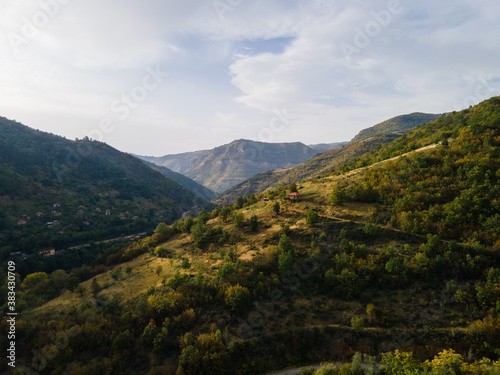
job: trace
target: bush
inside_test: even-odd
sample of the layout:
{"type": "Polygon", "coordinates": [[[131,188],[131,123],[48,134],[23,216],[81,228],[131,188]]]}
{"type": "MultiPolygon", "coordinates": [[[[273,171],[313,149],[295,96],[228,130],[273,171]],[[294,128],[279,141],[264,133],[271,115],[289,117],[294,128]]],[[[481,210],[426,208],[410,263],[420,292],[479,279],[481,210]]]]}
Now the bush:
{"type": "Polygon", "coordinates": [[[250,297],[250,291],[245,287],[238,285],[228,287],[225,292],[225,301],[228,306],[234,311],[242,309],[249,301],[250,297]]]}
{"type": "Polygon", "coordinates": [[[306,221],[308,225],[313,226],[314,226],[319,222],[320,218],[318,214],[314,211],[311,209],[309,209],[306,213],[306,221]]]}
{"type": "Polygon", "coordinates": [[[364,317],[354,316],[351,319],[351,326],[356,330],[363,330],[364,328],[364,317]]]}

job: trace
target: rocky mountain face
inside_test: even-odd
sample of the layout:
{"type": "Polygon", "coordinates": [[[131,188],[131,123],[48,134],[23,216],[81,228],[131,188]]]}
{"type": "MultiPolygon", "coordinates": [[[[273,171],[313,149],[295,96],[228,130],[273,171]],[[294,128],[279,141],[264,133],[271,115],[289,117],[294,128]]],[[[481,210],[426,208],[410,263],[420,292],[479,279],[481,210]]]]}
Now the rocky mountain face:
{"type": "Polygon", "coordinates": [[[170,169],[186,176],[214,191],[220,193],[242,182],[258,173],[271,169],[290,167],[304,162],[312,157],[317,152],[302,143],[266,143],[247,140],[242,139],[210,150],[200,151],[160,157],[140,157],[145,160],[170,169]]]}

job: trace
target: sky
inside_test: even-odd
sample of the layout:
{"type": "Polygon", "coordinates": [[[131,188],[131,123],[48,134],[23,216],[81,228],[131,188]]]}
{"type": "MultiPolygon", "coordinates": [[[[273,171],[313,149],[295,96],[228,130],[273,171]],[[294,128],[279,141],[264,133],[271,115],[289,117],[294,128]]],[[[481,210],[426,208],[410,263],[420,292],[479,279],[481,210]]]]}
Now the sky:
{"type": "Polygon", "coordinates": [[[157,156],[212,148],[242,138],[265,142],[302,142],[306,144],[326,143],[350,140],[361,130],[395,116],[414,112],[443,113],[466,108],[500,93],[500,2],[496,0],[268,0],[42,0],[35,1],[3,0],[0,4],[0,116],[19,121],[28,126],[72,139],[88,137],[102,141],[122,151],[143,155],[157,156]]]}

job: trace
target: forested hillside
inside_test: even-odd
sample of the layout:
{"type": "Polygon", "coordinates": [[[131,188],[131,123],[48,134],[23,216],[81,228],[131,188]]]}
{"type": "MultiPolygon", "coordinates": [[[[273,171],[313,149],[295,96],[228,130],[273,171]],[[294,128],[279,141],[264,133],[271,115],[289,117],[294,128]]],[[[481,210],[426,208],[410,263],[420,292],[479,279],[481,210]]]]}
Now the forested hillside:
{"type": "Polygon", "coordinates": [[[64,248],[75,243],[154,229],[155,225],[160,221],[172,222],[182,214],[197,205],[202,207],[206,202],[178,184],[164,177],[134,157],[120,152],[103,143],[86,139],[73,141],[29,128],[23,125],[0,117],[0,246],[4,258],[7,253],[20,251],[31,254],[45,247],[64,248]]]}
{"type": "MultiPolygon", "coordinates": [[[[499,196],[500,98],[494,98],[468,110],[446,116],[418,128],[391,143],[338,167],[333,173],[271,189],[264,194],[237,198],[236,203],[175,222],[172,227],[160,223],[155,234],[96,261],[90,275],[89,268],[26,275],[20,281],[19,362],[43,374],[264,374],[272,370],[330,362],[335,363],[317,371],[304,369],[300,374],[498,374],[500,351],[500,252],[498,240],[499,196]]],[[[0,325],[3,338],[9,327],[4,320],[0,325]]]]}

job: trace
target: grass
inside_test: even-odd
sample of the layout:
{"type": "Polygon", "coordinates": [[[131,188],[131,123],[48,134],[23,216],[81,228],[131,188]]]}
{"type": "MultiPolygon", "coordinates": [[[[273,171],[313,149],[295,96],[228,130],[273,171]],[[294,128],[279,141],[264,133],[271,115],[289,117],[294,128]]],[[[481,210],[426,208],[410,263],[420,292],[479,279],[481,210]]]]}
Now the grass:
{"type": "Polygon", "coordinates": [[[23,313],[22,318],[29,320],[38,319],[47,320],[65,316],[70,312],[76,308],[83,302],[92,300],[91,285],[94,278],[102,288],[101,293],[104,298],[109,299],[116,299],[122,303],[126,302],[139,296],[147,291],[150,286],[156,286],[161,285],[163,278],[170,279],[176,271],[170,265],[168,259],[157,258],[149,254],[144,254],[128,262],[115,267],[122,269],[121,276],[116,280],[112,278],[110,270],[86,281],[80,284],[86,289],[82,297],[77,292],[71,292],[66,290],[58,297],[33,310],[23,313]],[[158,277],[156,271],[157,266],[162,265],[162,271],[158,277]],[[126,267],[131,267],[132,271],[129,275],[125,271],[126,267]]]}

